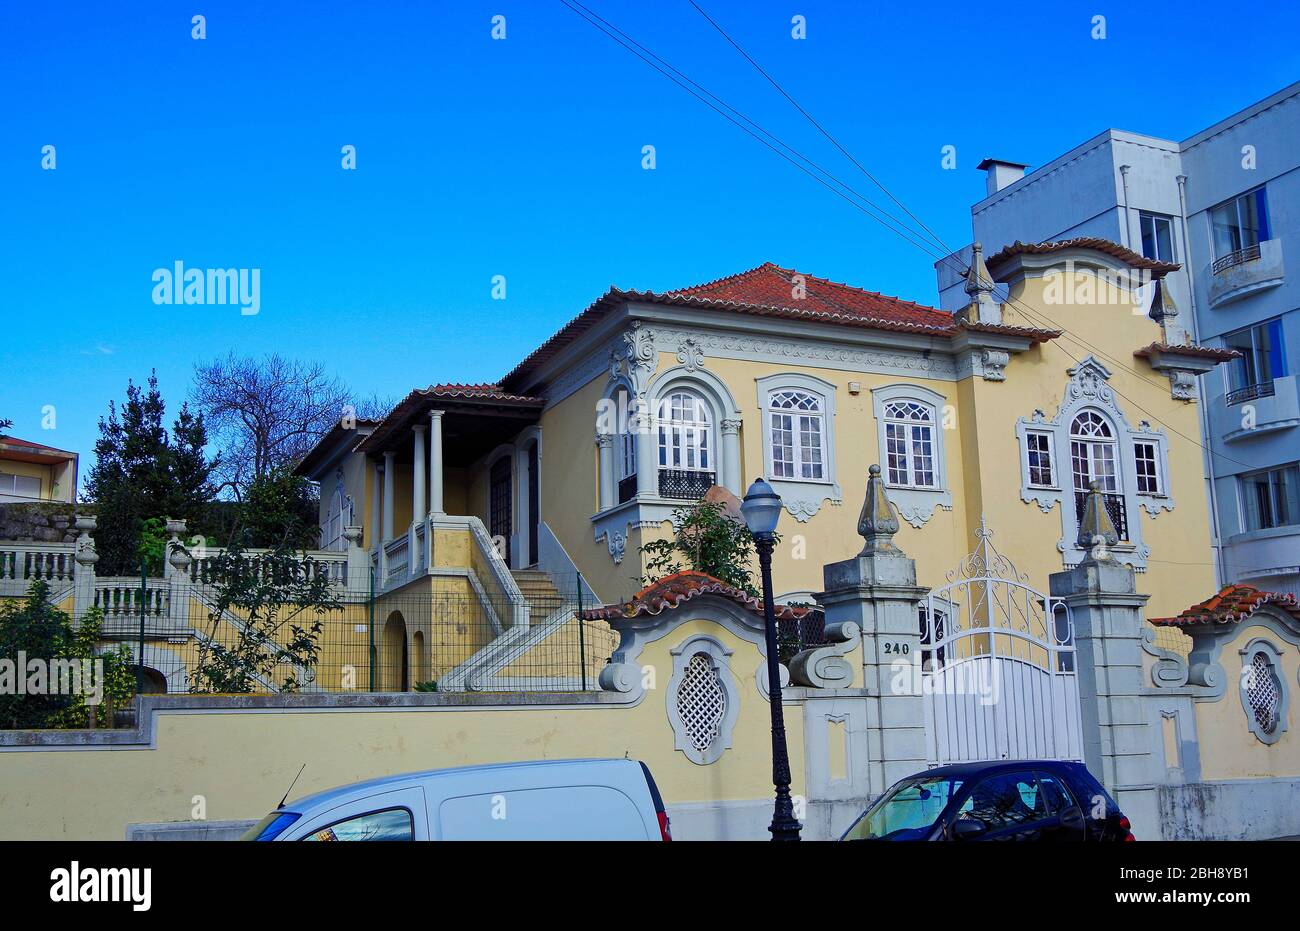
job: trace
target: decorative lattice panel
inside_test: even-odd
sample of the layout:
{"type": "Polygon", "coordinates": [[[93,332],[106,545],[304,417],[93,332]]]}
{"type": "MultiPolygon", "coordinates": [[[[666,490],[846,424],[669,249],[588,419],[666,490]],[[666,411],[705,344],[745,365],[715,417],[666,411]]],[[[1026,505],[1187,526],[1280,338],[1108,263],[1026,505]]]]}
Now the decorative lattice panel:
{"type": "Polygon", "coordinates": [[[1252,659],[1247,684],[1247,701],[1260,728],[1266,733],[1271,734],[1278,724],[1281,698],[1281,690],[1271,662],[1263,652],[1256,652],[1252,659]]]}
{"type": "Polygon", "coordinates": [[[709,656],[703,653],[697,653],[689,660],[677,692],[677,710],[691,744],[701,754],[710,747],[718,737],[726,709],[726,696],[713,663],[709,656]]]}

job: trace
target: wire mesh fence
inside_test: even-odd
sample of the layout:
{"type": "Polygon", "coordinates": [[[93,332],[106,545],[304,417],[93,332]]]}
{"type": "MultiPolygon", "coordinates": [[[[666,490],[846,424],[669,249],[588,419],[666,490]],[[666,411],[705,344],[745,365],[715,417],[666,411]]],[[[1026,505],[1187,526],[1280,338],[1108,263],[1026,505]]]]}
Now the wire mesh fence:
{"type": "Polygon", "coordinates": [[[468,576],[429,579],[419,590],[377,595],[341,594],[328,607],[306,608],[286,604],[273,610],[218,605],[211,585],[147,586],[143,594],[124,582],[96,600],[103,615],[101,642],[106,647],[124,644],[142,670],[143,691],[237,693],[384,691],[565,691],[598,689],[598,676],[612,653],[618,637],[604,621],[578,621],[578,609],[592,606],[592,595],[575,583],[560,589],[543,574],[519,574],[523,598],[486,591],[468,576]]]}

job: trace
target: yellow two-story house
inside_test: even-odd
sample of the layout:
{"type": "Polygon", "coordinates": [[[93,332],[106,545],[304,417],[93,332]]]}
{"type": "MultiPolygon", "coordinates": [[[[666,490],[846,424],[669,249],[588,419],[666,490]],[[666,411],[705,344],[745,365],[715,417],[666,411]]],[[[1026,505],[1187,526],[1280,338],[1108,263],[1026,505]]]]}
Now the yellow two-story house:
{"type": "MultiPolygon", "coordinates": [[[[853,555],[861,545],[856,529],[870,465],[879,464],[902,527],[895,542],[916,561],[920,584],[939,587],[972,549],[983,526],[1021,573],[1044,591],[1048,574],[1082,560],[1076,537],[1086,489],[1097,482],[1117,532],[1116,557],[1136,570],[1152,616],[1171,615],[1215,588],[1197,404],[1197,377],[1233,353],[1190,346],[1159,280],[1175,268],[1102,239],[1014,245],[986,258],[977,251],[966,276],[970,305],[957,315],[769,264],[714,281],[660,293],[611,288],[494,384],[439,384],[410,392],[381,422],[343,422],[299,468],[321,485],[322,546],[345,547],[347,534],[368,551],[378,596],[500,598],[491,629],[450,660],[428,654],[429,626],[439,624],[436,607],[424,622],[385,629],[385,654],[418,677],[446,669],[512,626],[511,593],[522,592],[534,617],[567,598],[619,602],[643,585],[643,543],[671,533],[673,511],[718,485],[741,497],[753,478],[766,477],[785,502],[773,572],[778,601],[807,601],[822,588],[822,566],[853,555]]],[[[1182,636],[1166,628],[1161,639],[1174,648],[1182,636]]]]}

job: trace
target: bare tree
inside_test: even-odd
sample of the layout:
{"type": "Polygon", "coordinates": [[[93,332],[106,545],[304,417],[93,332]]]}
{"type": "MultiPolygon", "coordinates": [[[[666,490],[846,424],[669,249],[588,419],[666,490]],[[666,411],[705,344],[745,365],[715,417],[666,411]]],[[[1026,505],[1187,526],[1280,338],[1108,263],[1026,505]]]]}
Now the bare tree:
{"type": "Polygon", "coordinates": [[[221,449],[221,487],[242,494],[255,479],[267,476],[274,468],[296,464],[326,432],[344,416],[351,397],[348,388],[319,363],[290,359],[274,354],[259,358],[239,356],[232,352],[224,358],[196,366],[192,397],[194,405],[204,414],[210,438],[221,449]]]}

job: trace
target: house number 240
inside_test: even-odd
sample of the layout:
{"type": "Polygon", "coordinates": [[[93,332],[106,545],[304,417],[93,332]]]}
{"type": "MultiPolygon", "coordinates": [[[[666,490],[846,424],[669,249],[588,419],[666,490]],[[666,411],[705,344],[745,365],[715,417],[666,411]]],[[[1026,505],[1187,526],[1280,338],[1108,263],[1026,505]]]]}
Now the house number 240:
{"type": "Polygon", "coordinates": [[[885,642],[884,646],[886,655],[907,655],[910,651],[910,645],[905,643],[891,642],[885,642]]]}

